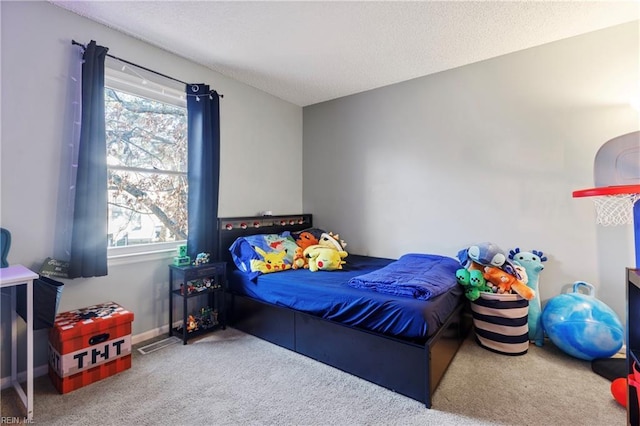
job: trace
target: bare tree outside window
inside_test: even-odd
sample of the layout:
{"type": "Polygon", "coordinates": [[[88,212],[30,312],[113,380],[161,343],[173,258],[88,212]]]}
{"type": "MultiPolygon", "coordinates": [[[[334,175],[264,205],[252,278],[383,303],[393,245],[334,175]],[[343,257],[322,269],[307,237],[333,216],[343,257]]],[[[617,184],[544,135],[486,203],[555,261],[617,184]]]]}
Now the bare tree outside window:
{"type": "Polygon", "coordinates": [[[124,92],[110,87],[105,87],[105,116],[107,145],[109,226],[109,247],[186,240],[187,234],[187,113],[184,107],[124,92]]]}

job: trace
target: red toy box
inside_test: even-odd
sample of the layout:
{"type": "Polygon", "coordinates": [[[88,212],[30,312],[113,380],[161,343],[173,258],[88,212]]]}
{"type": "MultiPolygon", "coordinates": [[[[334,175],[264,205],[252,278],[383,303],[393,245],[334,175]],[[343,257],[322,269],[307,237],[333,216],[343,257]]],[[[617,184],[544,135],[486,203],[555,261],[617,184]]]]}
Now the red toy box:
{"type": "Polygon", "coordinates": [[[118,373],[131,367],[131,326],[134,315],[113,301],[58,314],[54,325],[49,334],[49,375],[54,385],[60,393],[66,393],[118,373]]]}

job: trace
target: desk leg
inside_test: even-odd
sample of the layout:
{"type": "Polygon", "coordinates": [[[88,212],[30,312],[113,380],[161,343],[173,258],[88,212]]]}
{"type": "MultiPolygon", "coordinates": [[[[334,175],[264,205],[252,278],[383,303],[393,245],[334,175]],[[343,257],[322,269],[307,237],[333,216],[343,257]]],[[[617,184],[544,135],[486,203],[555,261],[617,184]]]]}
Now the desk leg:
{"type": "Polygon", "coordinates": [[[26,406],[27,412],[27,421],[31,421],[33,417],[33,409],[34,407],[33,402],[34,386],[33,382],[34,378],[33,366],[34,360],[34,347],[33,336],[34,314],[33,298],[34,294],[34,284],[33,280],[27,281],[27,365],[27,402],[26,406]]]}
{"type": "Polygon", "coordinates": [[[33,279],[25,283],[27,287],[26,297],[27,301],[27,319],[26,323],[27,327],[27,387],[26,396],[18,378],[18,360],[17,351],[18,341],[17,324],[18,322],[16,308],[17,303],[16,286],[11,286],[11,312],[12,328],[11,332],[12,336],[11,363],[11,382],[19,398],[23,403],[25,407],[27,415],[27,421],[31,422],[33,418],[33,398],[34,388],[33,381],[34,377],[33,366],[33,310],[33,279]]]}

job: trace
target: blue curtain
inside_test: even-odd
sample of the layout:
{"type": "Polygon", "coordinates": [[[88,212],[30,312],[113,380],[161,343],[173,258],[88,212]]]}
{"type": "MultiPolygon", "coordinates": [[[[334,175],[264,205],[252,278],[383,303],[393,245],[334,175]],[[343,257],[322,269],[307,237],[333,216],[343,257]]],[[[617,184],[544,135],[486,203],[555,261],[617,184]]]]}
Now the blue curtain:
{"type": "Polygon", "coordinates": [[[104,66],[108,48],[98,46],[93,40],[85,47],[82,69],[82,108],[80,138],[78,158],[69,270],[69,278],[103,276],[107,275],[107,229],[108,225],[106,144],[105,127],[104,83],[105,70],[104,66]]]}
{"type": "Polygon", "coordinates": [[[188,255],[194,258],[197,254],[202,252],[209,253],[211,259],[218,259],[217,219],[218,209],[220,150],[220,134],[219,97],[216,91],[210,90],[209,86],[202,84],[186,84],[188,120],[188,234],[187,246],[188,255]]]}

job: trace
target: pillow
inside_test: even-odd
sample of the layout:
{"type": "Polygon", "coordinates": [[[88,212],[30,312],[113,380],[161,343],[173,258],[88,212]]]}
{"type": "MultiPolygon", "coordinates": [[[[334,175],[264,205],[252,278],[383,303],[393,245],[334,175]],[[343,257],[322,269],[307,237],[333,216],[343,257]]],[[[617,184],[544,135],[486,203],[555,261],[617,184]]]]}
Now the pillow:
{"type": "Polygon", "coordinates": [[[249,275],[249,279],[253,279],[263,274],[283,271],[291,268],[295,251],[297,247],[295,241],[287,230],[281,234],[260,234],[237,238],[229,249],[233,260],[239,270],[249,275]]]}

